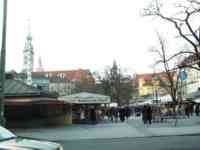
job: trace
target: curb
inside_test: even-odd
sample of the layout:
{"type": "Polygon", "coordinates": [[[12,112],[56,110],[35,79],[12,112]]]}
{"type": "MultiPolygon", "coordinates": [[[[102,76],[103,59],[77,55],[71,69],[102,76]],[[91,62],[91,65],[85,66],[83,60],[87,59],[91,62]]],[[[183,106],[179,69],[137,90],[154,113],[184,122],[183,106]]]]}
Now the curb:
{"type": "Polygon", "coordinates": [[[75,139],[59,140],[51,140],[49,141],[59,142],[74,141],[87,141],[89,140],[94,141],[96,140],[101,141],[105,141],[112,140],[112,142],[113,142],[117,141],[116,142],[121,139],[130,139],[128,140],[134,139],[138,139],[151,138],[155,138],[170,137],[175,137],[190,136],[200,136],[200,133],[195,133],[197,134],[192,134],[176,135],[161,135],[149,136],[145,136],[141,137],[143,136],[137,137],[127,137],[111,138],[96,138],[80,139],[75,139]]]}

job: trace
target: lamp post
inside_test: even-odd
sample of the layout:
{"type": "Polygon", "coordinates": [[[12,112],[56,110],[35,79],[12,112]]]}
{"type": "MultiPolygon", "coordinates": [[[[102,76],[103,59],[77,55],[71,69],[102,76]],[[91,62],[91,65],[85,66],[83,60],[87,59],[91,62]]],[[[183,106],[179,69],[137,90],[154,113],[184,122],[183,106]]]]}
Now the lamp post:
{"type": "Polygon", "coordinates": [[[154,70],[154,74],[152,78],[153,92],[153,96],[156,104],[158,104],[158,95],[159,97],[158,93],[159,95],[158,91],[159,93],[158,88],[158,77],[155,71],[155,67],[154,70]]]}
{"type": "Polygon", "coordinates": [[[5,74],[5,65],[6,49],[6,30],[7,14],[7,0],[3,0],[3,16],[2,33],[2,41],[1,46],[0,63],[0,124],[3,126],[5,126],[4,109],[4,90],[5,74]]]}

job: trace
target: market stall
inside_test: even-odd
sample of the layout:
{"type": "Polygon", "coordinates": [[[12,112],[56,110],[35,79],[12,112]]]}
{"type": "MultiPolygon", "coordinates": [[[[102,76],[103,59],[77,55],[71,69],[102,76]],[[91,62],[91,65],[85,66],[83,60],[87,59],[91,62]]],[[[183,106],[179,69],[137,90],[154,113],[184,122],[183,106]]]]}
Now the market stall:
{"type": "Polygon", "coordinates": [[[59,97],[59,100],[61,100],[67,103],[73,104],[72,105],[72,122],[75,123],[97,123],[101,118],[103,112],[102,105],[102,104],[106,104],[105,105],[110,103],[110,97],[108,96],[103,95],[99,94],[89,93],[85,92],[81,92],[81,93],[74,94],[65,96],[59,97]]]}

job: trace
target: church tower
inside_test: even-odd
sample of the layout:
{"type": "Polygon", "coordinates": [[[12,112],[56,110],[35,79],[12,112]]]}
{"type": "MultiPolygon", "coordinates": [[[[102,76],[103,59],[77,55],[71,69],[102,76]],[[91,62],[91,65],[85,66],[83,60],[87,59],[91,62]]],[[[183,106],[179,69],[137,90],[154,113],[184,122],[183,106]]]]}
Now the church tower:
{"type": "Polygon", "coordinates": [[[25,44],[23,52],[23,72],[26,74],[27,78],[26,83],[29,85],[33,84],[32,83],[32,75],[34,60],[34,54],[32,42],[32,38],[30,30],[30,22],[29,24],[28,35],[27,35],[25,44]]]}
{"type": "Polygon", "coordinates": [[[44,72],[44,68],[43,68],[41,56],[39,56],[38,63],[38,68],[35,70],[38,72],[44,72]]]}

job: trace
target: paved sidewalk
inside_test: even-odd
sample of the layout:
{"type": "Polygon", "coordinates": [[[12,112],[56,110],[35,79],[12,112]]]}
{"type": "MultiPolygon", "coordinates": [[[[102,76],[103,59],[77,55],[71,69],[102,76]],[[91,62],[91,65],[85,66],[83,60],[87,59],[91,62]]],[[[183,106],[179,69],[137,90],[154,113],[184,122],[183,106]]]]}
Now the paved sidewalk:
{"type": "Polygon", "coordinates": [[[200,117],[193,117],[189,119],[182,119],[178,120],[178,122],[177,126],[174,126],[174,120],[169,120],[168,122],[164,123],[155,123],[150,126],[151,125],[143,125],[141,118],[133,118],[130,120],[126,122],[122,123],[105,123],[94,125],[72,125],[61,127],[47,128],[25,129],[10,129],[15,133],[20,136],[23,136],[43,139],[57,141],[73,140],[90,139],[108,139],[117,138],[140,137],[145,137],[160,136],[177,135],[200,134],[200,117]]]}

